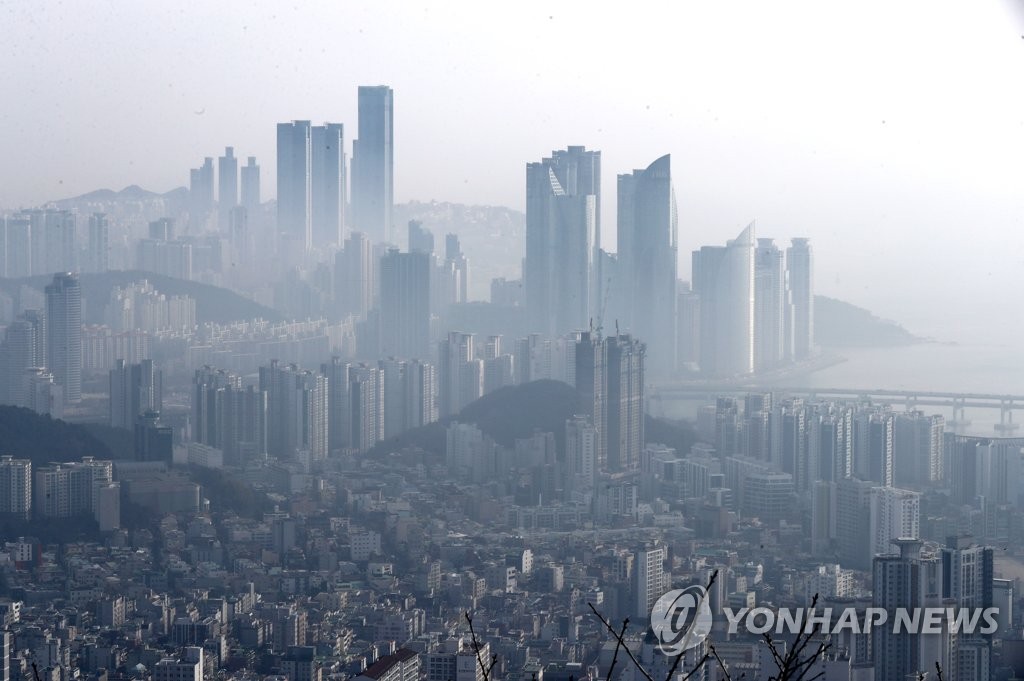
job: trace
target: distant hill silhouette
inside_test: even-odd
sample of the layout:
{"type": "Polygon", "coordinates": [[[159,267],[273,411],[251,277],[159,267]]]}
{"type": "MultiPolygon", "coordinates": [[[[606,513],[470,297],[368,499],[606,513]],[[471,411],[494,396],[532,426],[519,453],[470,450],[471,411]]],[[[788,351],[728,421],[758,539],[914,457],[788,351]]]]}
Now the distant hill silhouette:
{"type": "Polygon", "coordinates": [[[118,459],[132,456],[130,446],[126,453],[123,446],[116,446],[116,453],[108,444],[131,439],[130,433],[100,425],[80,426],[39,414],[25,408],[0,405],[0,454],[30,459],[35,467],[53,462],[60,463],[80,460],[84,456],[92,456],[98,459],[118,459]]]}
{"type": "Polygon", "coordinates": [[[815,297],[815,340],[817,344],[826,347],[889,347],[913,344],[926,340],[911,333],[895,322],[881,319],[865,309],[840,300],[819,295],[815,297]]]}
{"type": "MultiPolygon", "coordinates": [[[[446,430],[451,421],[474,424],[499,444],[509,448],[514,447],[516,439],[526,438],[537,432],[551,432],[555,435],[558,452],[564,452],[565,421],[580,412],[580,397],[574,388],[563,382],[551,380],[539,380],[517,386],[505,387],[491,393],[468,405],[457,415],[423,427],[417,428],[380,443],[370,450],[369,456],[382,456],[388,453],[408,448],[418,448],[439,455],[444,455],[446,448],[446,430]]],[[[693,427],[686,423],[645,416],[645,428],[648,442],[657,442],[674,447],[681,453],[686,453],[697,439],[693,427]]]]}
{"type": "MultiPolygon", "coordinates": [[[[197,321],[222,323],[259,317],[277,322],[283,318],[280,313],[226,289],[194,281],[188,281],[143,271],[131,270],[100,273],[87,273],[79,275],[83,291],[85,323],[96,324],[103,322],[104,310],[114,287],[125,287],[138,280],[146,279],[161,293],[168,295],[189,295],[196,300],[197,321]]],[[[52,276],[34,276],[20,279],[0,279],[0,290],[6,291],[8,295],[16,296],[20,286],[25,285],[41,290],[52,280],[52,276]]]]}

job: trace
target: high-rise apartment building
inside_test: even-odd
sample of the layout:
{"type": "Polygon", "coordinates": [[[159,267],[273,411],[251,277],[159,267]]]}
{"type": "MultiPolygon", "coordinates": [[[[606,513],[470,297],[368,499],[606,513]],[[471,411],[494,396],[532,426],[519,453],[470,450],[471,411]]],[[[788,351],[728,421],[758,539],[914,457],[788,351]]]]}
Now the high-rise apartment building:
{"type": "Polygon", "coordinates": [[[643,621],[649,620],[651,611],[655,602],[667,591],[668,580],[664,568],[664,563],[666,559],[666,548],[662,546],[648,546],[636,553],[636,559],[634,563],[634,587],[635,617],[643,621]]]}
{"type": "Polygon", "coordinates": [[[532,331],[553,336],[587,328],[591,320],[595,248],[599,243],[598,220],[600,151],[587,151],[584,147],[570,147],[538,162],[526,164],[526,249],[523,270],[527,312],[532,331]]]}
{"type": "Polygon", "coordinates": [[[275,359],[268,367],[259,367],[259,390],[266,391],[268,398],[268,454],[285,459],[300,460],[307,456],[310,463],[320,462],[328,456],[328,402],[327,377],[321,374],[299,369],[296,365],[283,365],[275,359]]]}
{"type": "Polygon", "coordinates": [[[754,366],[756,371],[766,371],[792,359],[793,317],[792,303],[785,264],[784,252],[775,245],[772,239],[759,238],[754,253],[754,298],[755,302],[754,325],[754,366]]]}
{"type": "Polygon", "coordinates": [[[54,276],[52,283],[45,287],[46,307],[47,358],[46,365],[54,375],[56,382],[63,387],[65,400],[70,403],[81,402],[82,336],[82,310],[81,289],[77,276],[70,273],[59,273],[54,276]]]}
{"type": "Polygon", "coordinates": [[[644,445],[644,382],[646,358],[646,349],[643,343],[627,335],[605,337],[606,411],[603,421],[606,430],[607,444],[605,448],[608,469],[612,471],[633,471],[639,467],[641,451],[644,445]]]}
{"type": "Polygon", "coordinates": [[[438,355],[439,414],[442,418],[456,414],[466,405],[482,396],[483,382],[483,370],[482,361],[476,358],[474,348],[474,335],[458,332],[450,332],[447,338],[439,342],[438,355]]]}
{"type": "MultiPolygon", "coordinates": [[[[631,332],[647,344],[649,364],[661,371],[674,371],[677,363],[677,286],[678,228],[675,196],[672,183],[670,154],[656,160],[645,169],[618,176],[618,276],[614,284],[618,297],[617,315],[631,332]]],[[[603,316],[606,300],[594,301],[598,316],[603,316]]]]}
{"type": "Polygon", "coordinates": [[[313,126],[311,134],[311,238],[313,247],[320,248],[332,245],[341,246],[344,241],[344,230],[346,194],[346,160],[343,125],[335,123],[326,123],[322,126],[313,126]]]}
{"type": "Polygon", "coordinates": [[[100,490],[112,483],[113,465],[111,461],[97,460],[92,457],[83,457],[82,461],[44,466],[36,468],[33,473],[33,483],[32,497],[36,516],[43,518],[70,518],[85,513],[92,514],[99,510],[100,490]]]}
{"type": "Polygon", "coordinates": [[[335,304],[339,318],[354,317],[358,320],[364,320],[374,305],[375,280],[377,265],[373,250],[373,246],[367,236],[361,232],[352,232],[346,240],[343,249],[335,255],[335,304]]]}
{"type": "Polygon", "coordinates": [[[162,372],[156,369],[152,360],[146,359],[137,364],[130,364],[119,358],[109,375],[109,423],[112,428],[132,429],[138,417],[148,411],[162,411],[162,372]]]}
{"type": "Polygon", "coordinates": [[[252,386],[243,387],[241,380],[237,375],[207,366],[196,371],[192,382],[191,409],[192,436],[193,441],[220,449],[223,453],[226,462],[236,465],[265,458],[267,454],[268,399],[267,392],[252,386]]]}
{"type": "Polygon", "coordinates": [[[238,205],[238,160],[234,155],[234,147],[226,147],[224,155],[218,158],[218,195],[217,199],[218,213],[218,229],[223,233],[227,233],[230,226],[230,218],[232,210],[238,205]]]}
{"type": "Polygon", "coordinates": [[[393,200],[394,156],[393,131],[393,91],[389,86],[360,86],[358,90],[358,137],[353,144],[352,179],[352,228],[365,232],[373,243],[395,243],[392,220],[393,200]]]}
{"type": "Polygon", "coordinates": [[[381,355],[423,359],[429,357],[430,333],[430,291],[431,269],[430,255],[419,252],[401,253],[392,248],[380,261],[380,271],[381,355]]]}
{"type": "Polygon", "coordinates": [[[734,376],[750,374],[754,369],[754,224],[752,223],[724,247],[706,246],[693,253],[693,290],[700,298],[700,368],[703,373],[713,376],[734,376]]]}
{"type": "Polygon", "coordinates": [[[815,352],[814,335],[814,286],[812,249],[808,238],[794,238],[786,254],[787,274],[792,297],[793,313],[792,331],[793,335],[792,347],[795,359],[800,360],[808,358],[815,352]]]}
{"type": "Polygon", "coordinates": [[[203,233],[209,217],[214,207],[214,191],[215,183],[213,157],[206,157],[203,165],[190,171],[189,204],[189,226],[193,234],[203,233]]]}
{"type": "Polygon", "coordinates": [[[0,514],[9,514],[26,520],[30,518],[32,506],[32,465],[29,459],[14,459],[11,455],[0,456],[0,514]]]}
{"type": "Polygon", "coordinates": [[[109,270],[109,221],[104,213],[94,213],[89,217],[87,263],[90,272],[102,273],[109,270]]]}
{"type": "Polygon", "coordinates": [[[260,167],[257,163],[255,157],[249,156],[246,165],[240,168],[240,205],[246,209],[250,221],[255,219],[261,204],[261,184],[260,167]]]}
{"type": "Polygon", "coordinates": [[[312,131],[310,120],[277,124],[277,209],[278,231],[287,249],[298,249],[303,253],[312,245],[311,214],[312,131]]]}
{"type": "MultiPolygon", "coordinates": [[[[886,609],[890,622],[895,621],[896,610],[903,607],[912,613],[915,609],[941,606],[942,584],[942,563],[938,557],[922,552],[922,541],[908,538],[895,541],[899,553],[875,557],[873,565],[872,607],[886,609]]],[[[944,634],[911,634],[906,626],[899,632],[888,626],[878,626],[871,629],[875,681],[891,681],[918,677],[921,672],[932,673],[937,662],[948,670],[948,659],[942,639],[944,634]]]]}

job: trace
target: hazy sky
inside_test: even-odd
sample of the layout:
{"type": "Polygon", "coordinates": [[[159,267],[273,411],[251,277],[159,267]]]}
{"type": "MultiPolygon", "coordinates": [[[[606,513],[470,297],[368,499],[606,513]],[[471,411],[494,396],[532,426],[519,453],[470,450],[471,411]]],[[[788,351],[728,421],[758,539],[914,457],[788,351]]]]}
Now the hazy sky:
{"type": "Polygon", "coordinates": [[[572,143],[603,150],[604,244],[614,250],[615,177],[670,151],[680,211],[681,273],[688,273],[690,249],[728,239],[755,218],[760,236],[810,236],[817,250],[819,291],[847,298],[928,334],[954,339],[990,334],[1012,340],[1021,307],[1021,266],[1024,261],[1024,23],[1011,14],[1010,2],[877,1],[628,2],[296,2],[33,2],[0,2],[2,105],[0,109],[0,207],[26,207],[99,188],[137,184],[159,192],[187,183],[188,169],[232,144],[238,156],[257,155],[263,167],[265,197],[274,195],[274,123],[295,118],[344,122],[349,144],[355,131],[357,85],[385,83],[395,88],[396,200],[429,199],[524,206],[524,163],[572,143]]]}

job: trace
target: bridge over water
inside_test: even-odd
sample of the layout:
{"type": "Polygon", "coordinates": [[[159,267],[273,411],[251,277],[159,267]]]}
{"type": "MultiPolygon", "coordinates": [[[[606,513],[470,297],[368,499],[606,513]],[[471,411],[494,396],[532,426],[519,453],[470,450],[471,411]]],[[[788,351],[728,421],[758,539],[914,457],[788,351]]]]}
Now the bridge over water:
{"type": "Polygon", "coordinates": [[[703,400],[710,401],[723,396],[741,396],[745,394],[769,392],[782,395],[841,401],[868,401],[885,404],[902,405],[908,410],[924,407],[939,407],[951,410],[953,417],[949,424],[955,430],[971,425],[966,416],[966,409],[998,410],[1000,417],[995,427],[998,435],[1011,436],[1019,424],[1014,421],[1014,411],[1024,410],[1024,395],[1017,395],[990,393],[968,393],[916,390],[804,387],[792,387],[751,384],[739,385],[733,384],[695,383],[691,384],[666,384],[649,386],[647,390],[650,409],[654,413],[661,413],[664,402],[677,400],[696,401],[703,400]]]}

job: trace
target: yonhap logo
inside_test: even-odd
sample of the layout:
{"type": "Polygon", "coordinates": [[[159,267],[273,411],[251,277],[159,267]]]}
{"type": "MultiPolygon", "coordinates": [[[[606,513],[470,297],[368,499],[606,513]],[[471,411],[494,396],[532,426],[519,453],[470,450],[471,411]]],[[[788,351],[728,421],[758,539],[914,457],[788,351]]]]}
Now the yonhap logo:
{"type": "Polygon", "coordinates": [[[713,617],[706,589],[700,586],[691,586],[684,589],[671,590],[660,597],[653,606],[650,618],[651,627],[659,643],[659,648],[665,655],[676,656],[700,644],[711,632],[713,617]]]}

